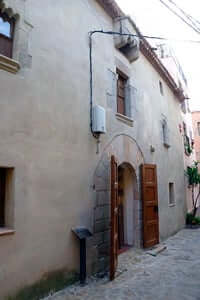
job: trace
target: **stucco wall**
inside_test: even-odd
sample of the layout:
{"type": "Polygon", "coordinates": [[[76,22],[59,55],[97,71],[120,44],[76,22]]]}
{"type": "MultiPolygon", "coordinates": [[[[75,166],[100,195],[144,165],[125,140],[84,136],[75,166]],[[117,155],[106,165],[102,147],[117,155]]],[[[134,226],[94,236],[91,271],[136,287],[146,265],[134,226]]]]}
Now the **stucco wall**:
{"type": "Polygon", "coordinates": [[[158,171],[160,232],[161,240],[174,233],[183,226],[185,209],[184,180],[181,134],[179,132],[180,115],[179,102],[164,82],[164,96],[160,96],[159,85],[160,77],[147,60],[141,55],[139,60],[131,65],[114,47],[113,38],[109,36],[95,35],[94,40],[94,102],[106,107],[107,119],[107,134],[101,138],[100,154],[96,155],[96,142],[89,129],[89,53],[88,32],[94,29],[112,30],[112,20],[94,0],[59,1],[47,0],[39,1],[4,1],[19,10],[21,26],[28,23],[31,28],[25,36],[19,35],[23,42],[16,45],[22,68],[16,76],[0,70],[0,166],[14,167],[14,228],[16,232],[13,236],[0,236],[0,295],[3,296],[39,279],[43,273],[62,268],[77,269],[79,264],[78,242],[70,231],[73,226],[84,225],[93,230],[93,212],[96,195],[92,185],[95,171],[104,151],[116,135],[125,134],[136,140],[146,163],[156,163],[158,171]],[[134,126],[130,127],[117,119],[112,106],[107,103],[107,92],[109,87],[108,70],[116,72],[116,56],[130,71],[130,81],[134,91],[134,96],[137,103],[134,109],[134,126]],[[163,146],[161,125],[162,113],[168,118],[171,135],[171,148],[167,149],[163,146]],[[173,208],[168,206],[168,185],[171,181],[175,183],[176,204],[173,208]],[[149,152],[152,144],[155,148],[155,153],[149,152]],[[27,62],[23,64],[24,59],[28,57],[32,60],[27,62]],[[21,45],[29,45],[25,49],[21,45]],[[20,56],[21,51],[25,56],[20,56]]]}

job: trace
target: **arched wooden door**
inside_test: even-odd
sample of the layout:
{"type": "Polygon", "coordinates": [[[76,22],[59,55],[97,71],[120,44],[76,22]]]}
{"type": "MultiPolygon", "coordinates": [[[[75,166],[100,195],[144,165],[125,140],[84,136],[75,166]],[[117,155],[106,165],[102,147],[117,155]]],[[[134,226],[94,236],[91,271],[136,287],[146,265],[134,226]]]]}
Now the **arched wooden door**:
{"type": "Polygon", "coordinates": [[[115,275],[118,263],[118,165],[115,157],[113,155],[111,158],[111,226],[110,247],[110,280],[113,280],[115,277],[115,275]]]}

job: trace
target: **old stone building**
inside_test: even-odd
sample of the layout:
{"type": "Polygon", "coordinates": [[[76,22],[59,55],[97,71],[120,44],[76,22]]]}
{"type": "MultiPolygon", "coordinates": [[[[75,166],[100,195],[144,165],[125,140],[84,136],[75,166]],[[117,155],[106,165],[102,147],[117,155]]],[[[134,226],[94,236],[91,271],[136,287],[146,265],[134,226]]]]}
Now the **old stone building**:
{"type": "Polygon", "coordinates": [[[45,274],[57,270],[79,270],[79,243],[70,229],[79,226],[84,226],[90,229],[94,236],[88,241],[88,271],[93,272],[103,271],[109,267],[110,239],[110,228],[119,236],[117,245],[119,252],[130,246],[140,247],[153,245],[163,240],[183,227],[186,209],[184,186],[183,144],[179,126],[182,121],[180,107],[184,97],[183,93],[130,18],[126,17],[114,1],[106,0],[62,0],[58,1],[0,0],[0,85],[1,89],[0,106],[0,283],[0,298],[15,293],[25,286],[33,284],[45,274]],[[100,105],[102,113],[106,112],[106,124],[99,140],[95,131],[91,132],[93,115],[92,110],[94,105],[100,105]],[[111,193],[116,205],[118,227],[111,222],[111,193]],[[111,171],[111,156],[113,161],[111,171]]]}

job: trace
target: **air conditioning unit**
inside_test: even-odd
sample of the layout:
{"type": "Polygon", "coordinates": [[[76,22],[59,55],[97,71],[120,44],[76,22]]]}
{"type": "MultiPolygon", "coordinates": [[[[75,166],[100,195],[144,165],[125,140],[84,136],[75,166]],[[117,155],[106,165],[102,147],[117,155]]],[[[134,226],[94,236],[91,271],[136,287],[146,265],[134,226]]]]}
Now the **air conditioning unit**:
{"type": "Polygon", "coordinates": [[[98,105],[97,105],[93,107],[92,118],[92,128],[94,133],[99,134],[105,134],[106,132],[106,113],[104,108],[98,105]]]}

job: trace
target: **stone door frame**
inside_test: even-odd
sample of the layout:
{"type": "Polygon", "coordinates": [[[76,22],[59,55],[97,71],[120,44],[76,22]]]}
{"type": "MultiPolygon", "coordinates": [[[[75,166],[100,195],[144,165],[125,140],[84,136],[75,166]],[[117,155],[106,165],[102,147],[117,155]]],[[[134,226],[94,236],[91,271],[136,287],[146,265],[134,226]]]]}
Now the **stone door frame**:
{"type": "Polygon", "coordinates": [[[134,171],[136,176],[137,189],[134,196],[134,229],[135,233],[134,242],[134,246],[138,248],[142,248],[142,213],[140,189],[141,189],[140,180],[140,166],[145,163],[143,155],[136,141],[131,136],[124,134],[119,134],[114,137],[104,150],[94,174],[94,190],[95,194],[94,205],[94,225],[93,229],[94,239],[94,246],[96,249],[96,259],[95,272],[102,272],[108,269],[109,265],[110,236],[110,161],[112,154],[117,158],[118,166],[124,163],[126,163],[130,165],[134,171]]]}

